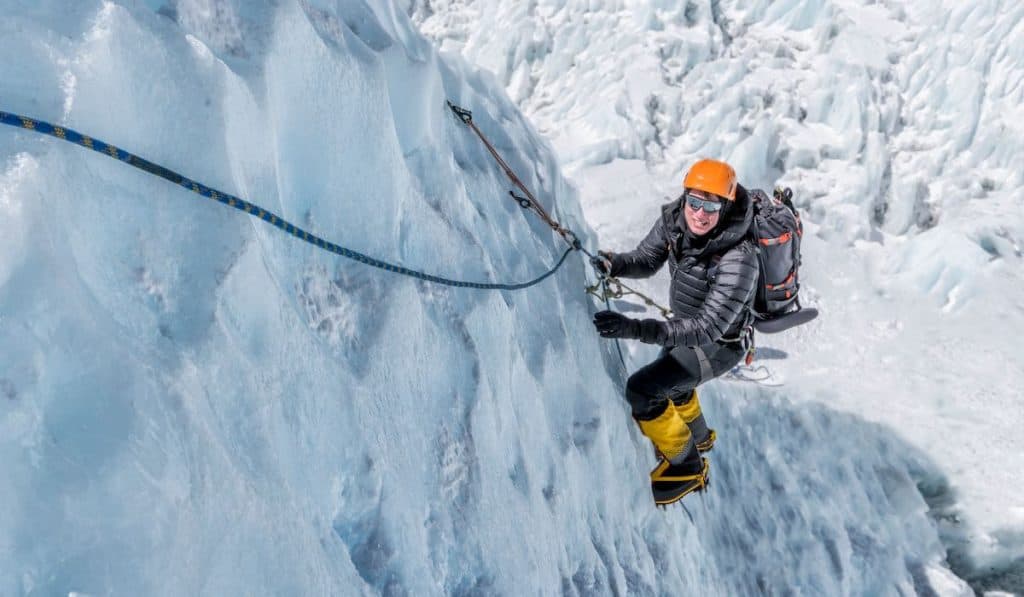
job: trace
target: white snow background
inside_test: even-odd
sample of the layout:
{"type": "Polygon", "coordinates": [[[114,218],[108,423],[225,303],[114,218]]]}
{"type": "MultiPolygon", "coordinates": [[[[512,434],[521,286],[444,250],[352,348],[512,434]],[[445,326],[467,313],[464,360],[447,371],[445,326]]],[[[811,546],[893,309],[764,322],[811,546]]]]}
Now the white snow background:
{"type": "MultiPolygon", "coordinates": [[[[791,185],[804,216],[804,303],[820,307],[823,317],[802,330],[759,340],[781,396],[803,403],[820,403],[880,424],[934,458],[954,490],[935,503],[956,568],[981,587],[1009,584],[1024,592],[1024,365],[1020,344],[1024,329],[1024,3],[1009,1],[886,1],[814,0],[686,2],[540,0],[533,2],[406,0],[407,9],[430,38],[493,73],[542,134],[551,139],[602,245],[615,250],[629,249],[645,234],[666,197],[676,197],[685,171],[700,156],[730,160],[747,186],[791,185]]],[[[640,287],[661,298],[666,292],[665,272],[640,287]]],[[[642,364],[653,352],[640,347],[635,363],[642,364]]]]}
{"type": "MultiPolygon", "coordinates": [[[[445,97],[463,105],[552,212],[595,246],[629,242],[648,219],[691,155],[729,152],[746,180],[765,185],[785,169],[808,216],[807,300],[828,312],[819,323],[772,345],[790,356],[772,364],[782,389],[717,382],[703,392],[708,417],[723,435],[713,455],[712,490],[680,509],[653,509],[646,481],[652,452],[629,418],[612,347],[593,333],[590,302],[581,291],[587,265],[575,255],[557,275],[527,292],[484,292],[431,286],[330,256],[239,213],[82,148],[5,126],[0,136],[0,595],[471,594],[960,594],[971,590],[948,570],[940,531],[968,542],[961,552],[1004,566],[1020,555],[1019,449],[1018,362],[1007,349],[1020,329],[1020,210],[1020,138],[1003,141],[1021,121],[1006,116],[998,135],[987,118],[950,145],[946,137],[962,127],[935,98],[896,112],[935,124],[934,138],[905,137],[912,151],[893,150],[899,132],[875,139],[904,181],[925,180],[932,164],[950,178],[905,209],[903,190],[878,197],[876,186],[842,187],[877,165],[833,118],[852,119],[859,86],[821,98],[803,138],[814,166],[775,168],[780,143],[765,149],[768,167],[737,153],[760,125],[767,140],[795,118],[775,118],[737,89],[717,119],[733,122],[731,131],[681,127],[661,158],[647,157],[651,128],[628,133],[634,103],[582,123],[602,84],[578,91],[577,121],[560,123],[564,136],[515,91],[531,126],[496,77],[436,51],[406,15],[416,7],[380,2],[179,0],[175,2],[3,0],[0,5],[0,108],[72,127],[261,205],[344,246],[419,269],[463,279],[522,281],[545,271],[562,251],[559,238],[507,198],[508,183],[478,142],[444,107],[445,97]],[[953,500],[947,517],[968,520],[944,530],[935,524],[935,501],[953,500]],[[991,177],[959,189],[978,166],[982,160],[991,177]],[[580,186],[580,195],[560,173],[560,163],[580,186]],[[920,219],[920,203],[941,217],[920,219]],[[581,199],[600,240],[583,219],[581,199]],[[986,387],[980,373],[1003,380],[986,387]]],[[[708,8],[699,6],[695,53],[724,50],[708,8]]],[[[737,73],[708,68],[708,90],[755,76],[737,65],[737,73]]],[[[737,31],[721,60],[747,65],[737,31]]],[[[748,18],[801,30],[775,10],[748,18]]],[[[529,21],[511,14],[492,42],[501,38],[529,21]]],[[[818,4],[811,4],[802,31],[815,39],[818,4]]],[[[657,29],[655,21],[627,10],[640,33],[657,29]]],[[[791,82],[827,93],[829,88],[810,78],[791,82]]],[[[1018,61],[988,67],[1020,73],[1018,61]]]]}

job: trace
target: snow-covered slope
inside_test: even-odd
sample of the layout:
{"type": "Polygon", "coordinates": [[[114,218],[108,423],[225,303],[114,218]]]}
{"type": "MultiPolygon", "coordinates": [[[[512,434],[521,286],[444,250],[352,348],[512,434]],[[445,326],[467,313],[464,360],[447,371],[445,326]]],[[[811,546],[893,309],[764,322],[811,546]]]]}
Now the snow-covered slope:
{"type": "MultiPolygon", "coordinates": [[[[25,131],[0,129],[0,479],[0,595],[107,594],[654,594],[688,592],[728,595],[797,590],[815,594],[950,593],[966,588],[944,566],[945,553],[914,480],[929,478],[942,496],[942,475],[928,457],[883,428],[819,405],[798,405],[754,387],[709,387],[707,415],[724,433],[714,455],[714,491],[666,513],[652,507],[645,477],[652,453],[628,416],[614,355],[589,324],[592,307],[581,290],[586,264],[575,255],[557,275],[527,292],[489,293],[430,286],[329,256],[252,219],[94,153],[25,131]]],[[[593,244],[574,191],[562,178],[553,153],[494,80],[454,59],[441,60],[399,7],[387,2],[179,0],[175,2],[3,0],[0,16],[0,73],[0,108],[67,125],[251,200],[353,249],[434,273],[467,279],[524,280],[545,270],[562,251],[557,237],[508,199],[502,175],[479,144],[443,106],[447,97],[474,110],[476,120],[549,209],[593,244]]]]}
{"type": "MultiPolygon", "coordinates": [[[[1024,370],[1018,345],[1024,330],[1024,262],[1024,3],[1010,1],[868,2],[858,0],[681,2],[541,0],[532,2],[410,0],[407,8],[422,30],[442,46],[493,72],[542,133],[551,139],[579,192],[587,217],[609,249],[629,248],[647,231],[660,203],[676,195],[685,169],[699,156],[729,159],[747,185],[769,187],[777,182],[792,186],[809,227],[805,242],[805,300],[824,310],[820,321],[786,337],[761,337],[762,344],[789,353],[786,361],[765,361],[792,399],[824,403],[883,425],[935,458],[955,488],[957,503],[944,522],[961,571],[976,577],[978,587],[1009,569],[1024,570],[1024,433],[1024,370]]],[[[640,286],[662,297],[665,281],[661,277],[640,286]]]]}

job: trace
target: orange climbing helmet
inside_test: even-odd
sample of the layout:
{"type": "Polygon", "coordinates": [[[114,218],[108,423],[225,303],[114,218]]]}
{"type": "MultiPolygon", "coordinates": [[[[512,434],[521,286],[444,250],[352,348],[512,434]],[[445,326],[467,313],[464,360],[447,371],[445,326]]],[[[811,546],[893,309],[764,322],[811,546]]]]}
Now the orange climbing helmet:
{"type": "Polygon", "coordinates": [[[686,174],[683,185],[684,189],[696,189],[719,196],[731,201],[735,200],[737,181],[735,171],[731,166],[724,162],[708,159],[704,159],[695,163],[686,174]]]}

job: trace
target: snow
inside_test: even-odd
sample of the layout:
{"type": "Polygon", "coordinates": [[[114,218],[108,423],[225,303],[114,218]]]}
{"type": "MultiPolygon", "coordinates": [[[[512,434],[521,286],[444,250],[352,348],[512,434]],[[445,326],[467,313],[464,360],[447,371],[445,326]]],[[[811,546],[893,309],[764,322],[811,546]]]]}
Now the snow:
{"type": "MultiPolygon", "coordinates": [[[[409,13],[438,45],[492,71],[542,133],[551,139],[604,249],[630,249],[648,229],[659,204],[676,195],[686,167],[701,156],[729,159],[747,186],[791,185],[808,227],[804,245],[804,302],[822,309],[820,320],[789,335],[760,338],[762,346],[788,353],[787,359],[763,361],[788,397],[799,403],[822,404],[882,425],[931,457],[951,486],[954,514],[935,508],[955,570],[968,576],[979,590],[989,588],[986,578],[1020,569],[1024,556],[1022,424],[1024,420],[1024,372],[1017,344],[1024,327],[1022,260],[1024,157],[1021,111],[1024,101],[1024,6],[1016,2],[864,2],[851,0],[657,3],[542,0],[527,12],[516,3],[408,1],[409,13]],[[576,51],[559,43],[565,39],[590,39],[601,51],[576,51]],[[531,94],[519,94],[523,72],[532,74],[531,94]]],[[[654,297],[664,297],[665,273],[638,285],[654,297]]],[[[636,367],[654,353],[644,346],[634,350],[636,367]]]]}
{"type": "MultiPolygon", "coordinates": [[[[1012,498],[1012,466],[986,494],[957,482],[991,463],[948,455],[951,431],[979,451],[978,425],[999,442],[983,447],[1012,464],[1014,419],[956,406],[948,390],[915,404],[849,393],[843,388],[974,389],[948,360],[974,365],[953,349],[979,313],[995,326],[1021,305],[992,300],[1019,284],[1020,221],[994,210],[983,222],[947,218],[919,235],[916,206],[906,231],[874,226],[868,186],[843,187],[857,171],[885,179],[885,169],[857,154],[904,155],[891,147],[913,140],[887,129],[860,147],[839,126],[897,121],[897,90],[870,107],[826,93],[814,101],[816,133],[797,120],[804,90],[829,87],[812,73],[786,81],[772,75],[794,61],[813,66],[823,18],[839,10],[823,3],[765,3],[712,28],[710,7],[655,3],[591,11],[594,26],[618,28],[623,36],[593,35],[572,4],[478,6],[410,7],[385,2],[182,0],[2,1],[0,15],[0,71],[0,108],[72,127],[261,205],[344,246],[428,272],[473,280],[522,281],[544,272],[562,252],[561,239],[507,197],[508,183],[479,142],[444,106],[446,97],[464,106],[545,206],[593,247],[632,242],[692,155],[728,151],[746,177],[786,174],[823,197],[820,211],[808,205],[808,255],[832,255],[837,261],[807,259],[807,297],[829,316],[775,345],[790,358],[770,363],[787,381],[781,388],[718,382],[702,391],[708,420],[722,432],[712,457],[712,490],[666,512],[652,507],[646,473],[654,461],[620,394],[624,381],[613,347],[593,333],[584,259],[573,256],[558,274],[527,292],[482,292],[430,286],[319,252],[275,229],[82,148],[12,128],[0,131],[0,557],[0,594],[660,594],[664,593],[963,594],[971,589],[948,568],[946,544],[959,537],[992,561],[1012,561],[1018,526],[985,527],[1012,498]],[[930,377],[891,368],[872,381],[846,363],[852,353],[867,364],[886,345],[899,365],[920,345],[905,330],[942,332],[930,377]],[[504,63],[493,75],[436,50],[405,14],[430,9],[472,61],[504,63]],[[806,133],[805,170],[775,165],[785,145],[778,126],[806,133]],[[762,20],[773,36],[789,25],[804,51],[739,35],[762,20]],[[483,47],[473,19],[492,19],[513,43],[483,47]],[[949,234],[983,250],[955,252],[926,242],[928,234],[949,234]],[[944,520],[970,516],[971,525],[937,525],[933,512],[952,495],[947,478],[958,492],[944,520]],[[653,85],[673,89],[689,76],[703,82],[695,94],[648,94],[653,85]],[[771,103],[749,93],[759,85],[780,86],[771,103]],[[903,434],[887,424],[916,416],[922,420],[903,434]],[[1002,276],[1002,294],[970,290],[1002,276]],[[708,68],[727,45],[729,69],[708,68]],[[830,328],[854,320],[863,336],[830,328]],[[682,124],[710,118],[725,128],[682,124]],[[619,53],[628,62],[594,66],[619,53]],[[537,14],[559,26],[533,26],[537,14]]],[[[993,182],[961,185],[972,166],[966,159],[942,182],[994,207],[1013,206],[1016,152],[997,142],[981,117],[961,154],[977,152],[993,182]]],[[[991,369],[1014,376],[1014,358],[977,335],[967,336],[991,369]]],[[[949,156],[938,135],[900,167],[912,173],[949,156]]],[[[833,80],[862,100],[876,93],[853,84],[877,80],[855,69],[833,80]]],[[[971,396],[972,405],[1013,405],[1015,396],[994,388],[971,396]]],[[[905,28],[894,25],[872,33],[911,47],[905,28]]],[[[945,26],[991,24],[975,12],[945,26]]],[[[634,367],[654,349],[630,345],[634,367]]],[[[1014,73],[1013,59],[1003,57],[989,68],[1014,73]]],[[[879,7],[856,15],[862,21],[886,17],[879,7]]],[[[981,111],[1002,97],[986,91],[981,111]]],[[[942,206],[938,187],[925,206],[942,206]]]]}

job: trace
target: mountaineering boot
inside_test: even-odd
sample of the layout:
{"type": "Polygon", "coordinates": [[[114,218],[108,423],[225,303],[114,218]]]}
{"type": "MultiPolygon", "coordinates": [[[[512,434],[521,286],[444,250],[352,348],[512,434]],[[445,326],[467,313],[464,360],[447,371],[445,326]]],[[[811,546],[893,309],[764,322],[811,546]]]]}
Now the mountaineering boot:
{"type": "MultiPolygon", "coordinates": [[[[708,434],[703,440],[694,444],[698,451],[702,453],[710,451],[714,446],[717,439],[717,432],[713,429],[709,429],[708,434]]],[[[663,455],[656,445],[654,451],[655,456],[659,458],[663,457],[663,455]]]]}
{"type": "Polygon", "coordinates": [[[713,447],[717,437],[716,431],[713,429],[709,429],[708,436],[702,441],[694,443],[696,447],[699,452],[706,452],[710,451],[713,447]]]}
{"type": "Polygon", "coordinates": [[[691,449],[678,463],[663,458],[651,473],[651,479],[652,493],[655,503],[659,505],[667,505],[678,501],[690,493],[703,490],[707,486],[709,478],[709,463],[707,459],[700,456],[699,450],[691,449]]]}
{"type": "Polygon", "coordinates": [[[642,432],[656,445],[660,458],[659,464],[651,473],[652,494],[656,503],[660,505],[670,504],[690,493],[707,486],[708,468],[707,460],[702,458],[694,446],[690,430],[670,400],[661,415],[652,420],[638,420],[642,432]]]}
{"type": "Polygon", "coordinates": [[[673,399],[672,403],[673,407],[689,428],[695,441],[698,451],[706,452],[711,450],[717,438],[716,430],[708,428],[701,410],[700,402],[695,389],[688,394],[673,399]]]}

